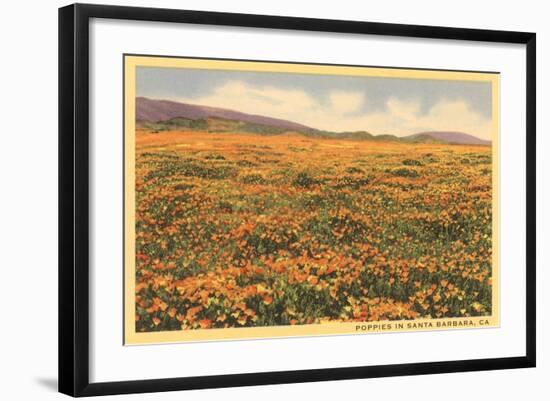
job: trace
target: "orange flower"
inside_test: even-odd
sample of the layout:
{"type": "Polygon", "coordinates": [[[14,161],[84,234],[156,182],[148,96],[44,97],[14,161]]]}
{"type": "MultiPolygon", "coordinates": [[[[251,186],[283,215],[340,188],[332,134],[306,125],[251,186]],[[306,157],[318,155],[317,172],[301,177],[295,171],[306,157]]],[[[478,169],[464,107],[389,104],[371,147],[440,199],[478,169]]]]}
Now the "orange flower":
{"type": "Polygon", "coordinates": [[[211,320],[207,319],[203,319],[199,321],[200,328],[204,329],[206,328],[210,328],[212,323],[211,320]]]}
{"type": "Polygon", "coordinates": [[[309,276],[307,279],[307,280],[309,284],[313,285],[317,284],[318,280],[318,277],[314,276],[309,276]]]}

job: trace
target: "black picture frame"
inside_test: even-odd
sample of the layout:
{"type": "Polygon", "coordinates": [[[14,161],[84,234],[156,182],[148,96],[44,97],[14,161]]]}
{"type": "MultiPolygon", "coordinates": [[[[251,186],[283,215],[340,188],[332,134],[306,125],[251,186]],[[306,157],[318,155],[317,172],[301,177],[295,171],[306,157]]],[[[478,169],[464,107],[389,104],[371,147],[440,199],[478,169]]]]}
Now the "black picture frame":
{"type": "Polygon", "coordinates": [[[536,361],[536,327],[535,302],[536,258],[535,254],[536,234],[536,150],[536,33],[439,27],[257,15],[97,5],[73,4],[59,9],[59,342],[59,391],[72,396],[87,396],[227,387],[395,376],[535,367],[536,361]],[[222,375],[95,383],[89,383],[89,197],[90,193],[89,180],[89,23],[91,18],[150,21],[227,26],[377,35],[524,44],[526,48],[526,174],[526,318],[526,352],[524,356],[516,357],[388,365],[222,375]]]}

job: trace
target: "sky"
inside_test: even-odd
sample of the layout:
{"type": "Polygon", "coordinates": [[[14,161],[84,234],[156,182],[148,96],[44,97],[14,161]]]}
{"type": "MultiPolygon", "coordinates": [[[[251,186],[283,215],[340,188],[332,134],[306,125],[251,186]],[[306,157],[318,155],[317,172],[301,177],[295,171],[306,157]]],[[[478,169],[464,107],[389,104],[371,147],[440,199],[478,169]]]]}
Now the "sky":
{"type": "Polygon", "coordinates": [[[323,130],[338,131],[367,131],[377,135],[388,134],[403,136],[425,131],[460,131],[485,139],[491,139],[492,99],[490,82],[483,82],[324,75],[268,72],[255,72],[177,68],[137,67],[136,95],[157,99],[163,99],[208,106],[226,108],[247,113],[285,119],[323,130]]]}

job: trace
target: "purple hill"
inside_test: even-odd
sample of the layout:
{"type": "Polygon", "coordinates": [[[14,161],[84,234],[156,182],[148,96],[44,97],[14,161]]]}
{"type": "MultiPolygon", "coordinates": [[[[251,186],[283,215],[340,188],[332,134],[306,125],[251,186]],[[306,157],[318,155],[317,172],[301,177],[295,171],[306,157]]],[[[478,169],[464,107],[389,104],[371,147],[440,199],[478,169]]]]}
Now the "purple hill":
{"type": "Polygon", "coordinates": [[[258,115],[244,113],[227,109],[188,104],[165,100],[156,100],[143,97],[136,97],[136,121],[160,122],[170,120],[176,118],[198,119],[212,117],[270,126],[297,131],[316,131],[315,129],[290,121],[258,115]]]}
{"type": "Polygon", "coordinates": [[[417,137],[430,137],[438,141],[455,144],[482,145],[490,145],[492,141],[484,140],[479,138],[462,132],[446,131],[429,131],[415,134],[405,137],[406,138],[413,139],[417,137]]]}

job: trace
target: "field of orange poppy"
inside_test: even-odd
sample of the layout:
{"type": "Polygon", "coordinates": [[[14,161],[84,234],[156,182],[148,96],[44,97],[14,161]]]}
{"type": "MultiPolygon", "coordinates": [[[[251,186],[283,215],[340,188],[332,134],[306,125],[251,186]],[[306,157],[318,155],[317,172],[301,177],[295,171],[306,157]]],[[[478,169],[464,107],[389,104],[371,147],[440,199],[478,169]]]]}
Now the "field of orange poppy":
{"type": "Polygon", "coordinates": [[[371,321],[492,315],[492,147],[328,139],[289,134],[267,136],[242,133],[212,133],[196,131],[153,132],[139,129],[136,134],[136,214],[135,218],[136,252],[136,332],[196,329],[294,325],[330,322],[371,321]]]}

